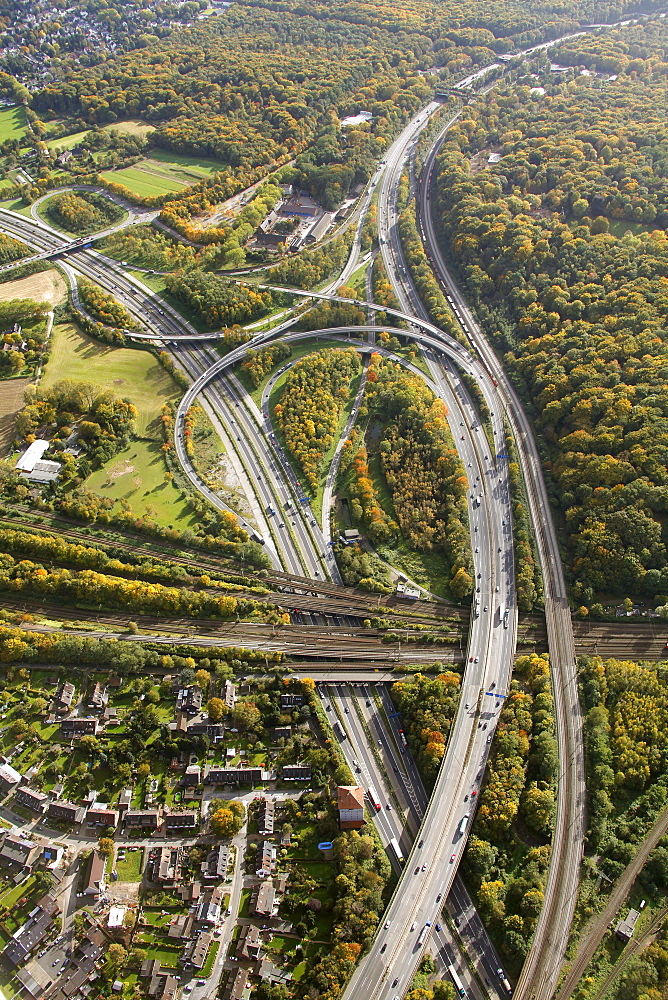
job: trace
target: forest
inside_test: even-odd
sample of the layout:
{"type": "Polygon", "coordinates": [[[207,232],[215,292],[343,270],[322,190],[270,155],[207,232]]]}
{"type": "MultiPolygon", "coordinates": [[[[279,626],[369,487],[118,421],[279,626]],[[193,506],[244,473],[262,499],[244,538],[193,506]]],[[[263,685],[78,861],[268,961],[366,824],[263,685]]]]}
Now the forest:
{"type": "MultiPolygon", "coordinates": [[[[472,562],[466,500],[467,478],[451,437],[444,404],[433,396],[422,380],[391,361],[373,354],[369,368],[365,402],[371,414],[382,423],[382,435],[379,446],[381,467],[391,495],[397,521],[408,546],[423,552],[437,550],[445,554],[450,567],[449,588],[454,599],[461,600],[472,592],[472,562]]],[[[361,501],[363,516],[370,522],[373,518],[373,499],[366,491],[366,515],[361,501]]],[[[392,531],[391,523],[379,521],[377,531],[392,531]]],[[[361,467],[356,473],[356,492],[360,493],[360,476],[363,480],[361,467]]]]}
{"type": "Polygon", "coordinates": [[[402,714],[408,742],[419,766],[426,785],[429,789],[433,788],[444,753],[452,722],[455,716],[460,693],[461,681],[459,674],[448,671],[433,677],[418,674],[408,680],[396,681],[391,688],[392,700],[402,714]]]}
{"type": "Polygon", "coordinates": [[[44,210],[49,221],[56,226],[76,235],[88,235],[108,227],[121,220],[125,214],[124,210],[104,196],[89,191],[67,191],[50,197],[45,203],[44,210]]]}
{"type": "MultiPolygon", "coordinates": [[[[451,131],[438,162],[438,212],[442,243],[529,408],[544,446],[553,492],[569,539],[574,595],[586,611],[599,591],[646,595],[666,604],[668,565],[664,524],[668,500],[668,358],[665,335],[668,300],[665,291],[668,268],[668,142],[666,88],[668,32],[663,23],[652,22],[593,43],[618,59],[619,74],[587,75],[552,72],[549,59],[538,58],[534,67],[546,93],[532,93],[531,78],[490,92],[480,109],[469,108],[451,131]],[[500,155],[499,163],[486,163],[492,151],[500,155]]],[[[581,52],[583,62],[592,42],[589,38],[569,43],[568,53],[581,52]]]]}
{"type": "Polygon", "coordinates": [[[516,659],[510,691],[506,701],[496,705],[489,695],[483,704],[482,718],[489,719],[498,711],[499,719],[487,774],[481,789],[478,810],[463,862],[463,870],[482,917],[511,969],[517,972],[525,955],[543,900],[543,892],[549,858],[549,844],[554,816],[558,757],[554,731],[553,706],[547,658],[533,654],[516,659]]]}
{"type": "Polygon", "coordinates": [[[78,278],[78,292],[82,306],[99,322],[114,329],[141,330],[140,324],[125,307],[120,304],[111,293],[104,291],[101,287],[86,279],[78,278]]]}
{"type": "Polygon", "coordinates": [[[287,372],[279,401],[274,405],[273,415],[286,443],[288,451],[306,480],[308,490],[314,494],[318,487],[323,458],[333,443],[344,407],[349,400],[352,380],[360,372],[360,358],[354,349],[326,349],[307,356],[298,362],[287,372]]]}
{"type": "Polygon", "coordinates": [[[165,283],[168,291],[194,311],[204,322],[209,329],[218,329],[252,321],[270,309],[273,302],[273,297],[271,292],[231,283],[213,274],[194,269],[183,275],[166,275],[165,283]]]}

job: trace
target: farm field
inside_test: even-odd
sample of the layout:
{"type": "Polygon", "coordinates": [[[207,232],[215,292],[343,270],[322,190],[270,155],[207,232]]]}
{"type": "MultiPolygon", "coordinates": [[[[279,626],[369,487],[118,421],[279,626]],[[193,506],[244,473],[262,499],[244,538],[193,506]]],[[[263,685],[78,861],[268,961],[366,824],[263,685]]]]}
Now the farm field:
{"type": "Polygon", "coordinates": [[[134,440],[101,468],[95,471],[86,481],[86,488],[100,496],[126,501],[138,516],[148,515],[162,526],[184,529],[196,524],[197,516],[190,508],[177,488],[165,479],[165,465],[161,446],[157,441],[134,440]]]}
{"type": "Polygon", "coordinates": [[[27,131],[26,116],[25,108],[16,106],[0,110],[0,142],[4,142],[8,139],[14,139],[22,135],[27,131]]]}
{"type": "Polygon", "coordinates": [[[14,437],[14,423],[16,415],[24,407],[24,391],[32,380],[28,378],[14,378],[1,381],[2,389],[0,393],[0,458],[5,455],[14,437]]]}
{"type": "Polygon", "coordinates": [[[0,301],[28,298],[38,302],[46,302],[53,306],[65,302],[67,297],[67,289],[64,279],[56,269],[49,269],[14,281],[10,281],[0,284],[0,301]]]}
{"type": "Polygon", "coordinates": [[[180,397],[179,389],[169,375],[149,352],[127,348],[112,347],[98,342],[81,331],[72,323],[64,323],[53,326],[51,352],[43,377],[42,386],[47,387],[62,379],[81,380],[97,384],[131,400],[138,410],[136,430],[138,434],[160,440],[160,409],[163,403],[180,397]]]}
{"type": "Polygon", "coordinates": [[[124,185],[139,196],[156,196],[181,190],[184,187],[196,184],[204,178],[209,177],[217,170],[221,169],[221,165],[213,160],[191,157],[165,151],[152,151],[151,156],[138,161],[134,166],[103,172],[101,176],[110,181],[124,185]]]}

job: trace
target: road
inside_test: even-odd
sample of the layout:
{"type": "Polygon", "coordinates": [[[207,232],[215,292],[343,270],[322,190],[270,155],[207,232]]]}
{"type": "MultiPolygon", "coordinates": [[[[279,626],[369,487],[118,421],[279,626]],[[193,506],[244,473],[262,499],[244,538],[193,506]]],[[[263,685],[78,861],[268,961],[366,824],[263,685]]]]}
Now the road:
{"type": "Polygon", "coordinates": [[[560,551],[540,459],[530,424],[514,389],[448,269],[439,246],[430,209],[431,185],[434,181],[435,161],[440,143],[438,139],[425,161],[418,198],[420,231],[428,250],[432,266],[439,277],[461,325],[473,343],[482,363],[498,386],[504,409],[515,440],[526,489],[545,590],[545,609],[559,757],[555,827],[545,892],[545,901],[515,993],[516,1000],[548,1000],[554,993],[566,948],[577,896],[580,864],[584,848],[586,793],[581,709],[578,698],[574,637],[560,551]]]}
{"type": "MultiPolygon", "coordinates": [[[[334,687],[346,727],[349,731],[350,741],[341,744],[349,764],[352,745],[358,751],[357,758],[362,763],[362,777],[367,777],[375,789],[382,792],[386,776],[402,807],[402,813],[393,808],[383,814],[395,831],[394,835],[404,847],[411,847],[428,803],[428,798],[416,766],[408,749],[403,747],[399,727],[400,719],[393,705],[386,685],[357,684],[354,691],[350,686],[338,685],[334,687]],[[382,770],[369,744],[369,732],[376,745],[376,751],[382,762],[382,770]],[[367,730],[361,726],[358,717],[361,713],[367,730]],[[376,696],[380,701],[382,709],[377,705],[376,696]]],[[[458,929],[459,941],[445,924],[440,931],[433,931],[430,940],[432,950],[447,956],[446,967],[453,962],[460,977],[466,984],[469,995],[507,997],[498,971],[502,964],[461,878],[457,876],[444,904],[458,929]],[[468,948],[469,965],[454,956],[458,956],[461,949],[460,941],[468,948]],[[471,976],[469,964],[479,975],[477,980],[471,976]],[[489,990],[482,990],[483,981],[488,984],[489,990]]]]}

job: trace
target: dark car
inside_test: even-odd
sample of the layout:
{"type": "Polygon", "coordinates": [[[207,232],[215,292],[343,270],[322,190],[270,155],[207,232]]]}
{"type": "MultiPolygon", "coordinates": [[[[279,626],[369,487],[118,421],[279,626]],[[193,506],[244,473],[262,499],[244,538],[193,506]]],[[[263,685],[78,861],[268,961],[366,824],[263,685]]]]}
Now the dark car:
{"type": "Polygon", "coordinates": [[[386,949],[387,945],[387,943],[384,943],[380,949],[381,953],[384,953],[386,949]]]}
{"type": "Polygon", "coordinates": [[[415,875],[419,874],[420,870],[419,866],[417,867],[416,867],[414,871],[414,875],[415,875]]]}

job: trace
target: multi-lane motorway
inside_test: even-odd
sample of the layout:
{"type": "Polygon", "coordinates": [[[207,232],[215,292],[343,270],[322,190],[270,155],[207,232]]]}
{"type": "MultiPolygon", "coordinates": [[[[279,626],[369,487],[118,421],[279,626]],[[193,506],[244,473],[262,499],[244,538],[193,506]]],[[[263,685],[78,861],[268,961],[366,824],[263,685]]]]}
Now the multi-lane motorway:
{"type": "MultiPolygon", "coordinates": [[[[440,255],[430,211],[430,194],[438,143],[427,158],[418,195],[421,231],[433,265],[474,351],[467,350],[428,321],[410,280],[398,238],[396,198],[401,168],[440,105],[432,101],[412,120],[392,146],[369,183],[360,212],[352,252],[342,273],[326,291],[308,296],[346,302],[333,293],[351,275],[359,261],[361,226],[373,195],[378,189],[380,245],[385,267],[403,308],[395,312],[371,303],[368,308],[388,312],[412,324],[407,333],[425,345],[432,383],[448,407],[451,427],[470,482],[468,496],[475,579],[475,594],[461,699],[442,767],[415,844],[373,946],[354,974],[345,997],[391,1000],[405,993],[429,936],[452,885],[472,819],[472,808],[509,680],[516,637],[513,554],[503,423],[504,416],[514,434],[526,484],[545,587],[547,628],[551,659],[560,760],[556,829],[543,909],[516,994],[523,999],[547,1000],[553,993],[566,944],[576,894],[584,828],[584,777],[581,724],[575,673],[575,647],[559,551],[537,450],[521,405],[440,255]],[[491,414],[491,428],[483,429],[456,368],[476,377],[491,414]]],[[[221,510],[230,508],[199,479],[189,462],[183,435],[183,419],[188,408],[203,391],[230,447],[236,452],[256,526],[242,520],[249,531],[264,542],[275,566],[310,579],[337,579],[332,554],[308,506],[300,503],[299,486],[271,436],[266,413],[256,412],[238,383],[226,372],[248,349],[241,348],[212,365],[212,352],[191,343],[206,339],[116,263],[77,245],[37,222],[4,211],[0,213],[0,226],[47,256],[64,249],[72,251],[63,267],[73,286],[77,272],[93,279],[123,302],[145,324],[146,338],[168,343],[195,382],[178,409],[175,436],[177,455],[193,485],[221,510]]],[[[253,348],[282,334],[294,322],[291,317],[274,329],[254,336],[253,348]]]]}

